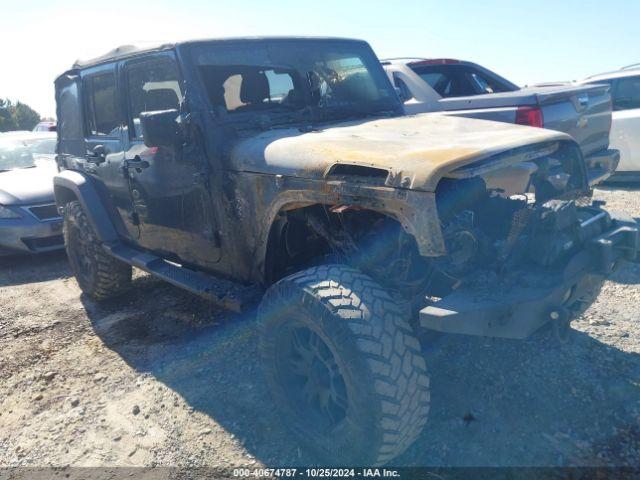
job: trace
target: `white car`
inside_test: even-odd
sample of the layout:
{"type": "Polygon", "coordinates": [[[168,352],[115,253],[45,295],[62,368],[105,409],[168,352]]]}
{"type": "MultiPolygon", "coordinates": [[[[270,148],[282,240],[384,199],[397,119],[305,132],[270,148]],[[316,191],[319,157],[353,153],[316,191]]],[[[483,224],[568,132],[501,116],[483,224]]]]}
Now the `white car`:
{"type": "Polygon", "coordinates": [[[620,150],[620,162],[614,176],[609,180],[628,181],[640,180],[640,64],[634,64],[619,70],[592,76],[577,83],[586,84],[610,84],[613,107],[612,124],[610,134],[610,148],[620,150]]]}

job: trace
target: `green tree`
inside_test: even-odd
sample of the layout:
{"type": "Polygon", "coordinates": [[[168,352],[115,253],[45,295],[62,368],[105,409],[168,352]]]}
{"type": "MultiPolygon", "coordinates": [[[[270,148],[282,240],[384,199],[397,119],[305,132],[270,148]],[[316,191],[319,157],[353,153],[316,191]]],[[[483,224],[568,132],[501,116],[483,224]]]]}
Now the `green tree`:
{"type": "Polygon", "coordinates": [[[19,101],[14,104],[8,99],[0,99],[0,132],[15,130],[32,130],[36,124],[40,121],[40,115],[28,105],[19,101]]]}
{"type": "Polygon", "coordinates": [[[32,130],[35,126],[40,120],[40,115],[34,110],[26,104],[19,102],[17,102],[14,107],[13,113],[13,117],[16,124],[17,130],[32,130]]]}
{"type": "Polygon", "coordinates": [[[16,129],[16,125],[11,112],[13,107],[9,100],[4,100],[0,97],[0,132],[10,131],[16,129]]]}

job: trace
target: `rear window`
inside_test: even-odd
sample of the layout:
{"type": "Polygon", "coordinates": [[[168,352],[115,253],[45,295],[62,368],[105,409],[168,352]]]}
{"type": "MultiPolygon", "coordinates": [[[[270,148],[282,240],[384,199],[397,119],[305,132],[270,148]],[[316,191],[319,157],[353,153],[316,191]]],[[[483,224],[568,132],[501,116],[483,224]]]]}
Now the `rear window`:
{"type": "Polygon", "coordinates": [[[475,95],[514,91],[513,87],[500,79],[497,75],[495,76],[469,65],[418,65],[410,67],[417,74],[442,97],[472,96],[475,95]]]}

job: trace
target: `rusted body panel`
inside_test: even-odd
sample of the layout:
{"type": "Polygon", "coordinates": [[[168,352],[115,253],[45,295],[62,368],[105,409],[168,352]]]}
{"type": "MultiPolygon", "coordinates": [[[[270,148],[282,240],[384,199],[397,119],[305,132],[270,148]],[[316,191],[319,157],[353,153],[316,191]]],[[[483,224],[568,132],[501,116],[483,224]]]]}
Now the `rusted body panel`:
{"type": "Polygon", "coordinates": [[[434,193],[414,191],[383,186],[378,187],[344,181],[306,179],[250,173],[229,172],[224,178],[227,183],[225,195],[225,210],[230,230],[229,236],[244,241],[234,243],[235,255],[234,269],[241,269],[241,277],[260,282],[263,277],[269,234],[274,221],[280,213],[316,204],[327,205],[356,205],[360,208],[383,213],[399,221],[407,233],[415,238],[422,255],[432,257],[444,255],[446,251],[438,219],[434,193]]]}
{"type": "Polygon", "coordinates": [[[572,141],[568,136],[557,132],[501,123],[444,116],[437,114],[423,114],[414,116],[389,118],[343,123],[309,132],[301,132],[297,129],[272,129],[237,141],[229,150],[224,165],[231,170],[225,190],[229,205],[227,212],[234,221],[247,221],[244,231],[256,230],[256,218],[260,227],[247,251],[241,253],[239,257],[255,256],[259,268],[250,275],[259,277],[264,261],[270,226],[280,211],[315,204],[332,205],[349,204],[383,213],[399,221],[405,231],[414,237],[421,254],[426,257],[437,257],[447,254],[436,207],[435,189],[440,179],[456,169],[502,154],[508,164],[523,161],[522,155],[508,155],[511,151],[528,146],[534,152],[548,148],[549,142],[572,141]],[[334,166],[343,164],[372,167],[390,172],[383,184],[378,185],[333,179],[330,174],[334,166]]]}
{"type": "Polygon", "coordinates": [[[260,133],[239,142],[231,148],[228,166],[232,170],[319,179],[324,177],[336,163],[368,166],[388,170],[390,174],[386,184],[390,186],[433,192],[441,178],[456,168],[520,147],[534,144],[560,140],[572,141],[570,137],[558,132],[503,123],[452,117],[436,114],[423,114],[411,116],[342,123],[316,131],[303,133],[296,129],[276,129],[260,133]]]}

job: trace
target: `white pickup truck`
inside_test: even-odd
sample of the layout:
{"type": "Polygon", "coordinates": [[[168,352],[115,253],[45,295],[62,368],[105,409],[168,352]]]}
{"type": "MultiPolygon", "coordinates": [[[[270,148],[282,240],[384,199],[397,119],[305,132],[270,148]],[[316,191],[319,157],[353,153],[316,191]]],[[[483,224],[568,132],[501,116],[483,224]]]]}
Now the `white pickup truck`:
{"type": "Polygon", "coordinates": [[[609,149],[609,136],[612,119],[612,104],[608,85],[566,85],[543,87],[521,88],[489,70],[472,62],[448,59],[396,58],[381,61],[389,78],[398,91],[407,114],[427,112],[442,112],[451,115],[498,121],[551,129],[568,133],[579,143],[587,165],[590,185],[594,185],[608,178],[618,165],[619,155],[617,150],[609,149]]]}

